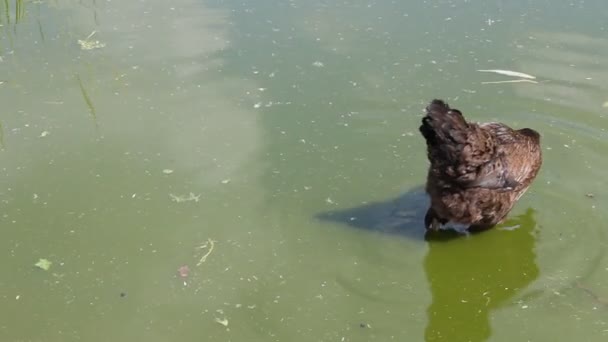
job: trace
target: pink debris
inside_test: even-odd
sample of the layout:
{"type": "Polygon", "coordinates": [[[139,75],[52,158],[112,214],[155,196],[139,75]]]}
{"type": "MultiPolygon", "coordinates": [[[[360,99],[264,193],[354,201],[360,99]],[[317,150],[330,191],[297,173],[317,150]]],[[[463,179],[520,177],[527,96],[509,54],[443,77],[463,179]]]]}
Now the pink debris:
{"type": "Polygon", "coordinates": [[[190,270],[188,266],[186,265],[185,265],[178,268],[178,273],[181,278],[187,278],[189,275],[190,270]]]}

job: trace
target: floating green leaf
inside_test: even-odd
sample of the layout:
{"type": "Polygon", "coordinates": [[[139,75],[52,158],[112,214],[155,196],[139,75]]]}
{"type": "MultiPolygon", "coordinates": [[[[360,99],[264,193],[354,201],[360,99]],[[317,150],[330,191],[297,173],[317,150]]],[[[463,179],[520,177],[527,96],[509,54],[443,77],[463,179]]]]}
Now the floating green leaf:
{"type": "Polygon", "coordinates": [[[43,258],[42,258],[34,265],[37,267],[43,270],[48,271],[50,268],[52,264],[52,262],[47,259],[43,258]]]}

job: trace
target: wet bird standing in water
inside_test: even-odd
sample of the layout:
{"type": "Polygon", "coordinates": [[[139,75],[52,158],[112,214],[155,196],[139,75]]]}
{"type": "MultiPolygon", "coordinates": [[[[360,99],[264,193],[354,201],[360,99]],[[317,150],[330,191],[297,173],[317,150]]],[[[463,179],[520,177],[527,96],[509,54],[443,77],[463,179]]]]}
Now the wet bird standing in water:
{"type": "Polygon", "coordinates": [[[437,230],[441,228],[452,228],[458,230],[478,231],[487,229],[502,223],[518,199],[523,195],[537,175],[542,163],[542,159],[539,133],[529,128],[515,130],[501,123],[475,123],[467,122],[459,110],[450,108],[444,101],[435,99],[427,106],[420,130],[426,141],[428,158],[430,162],[427,179],[426,190],[432,202],[425,216],[426,230],[437,230]]]}

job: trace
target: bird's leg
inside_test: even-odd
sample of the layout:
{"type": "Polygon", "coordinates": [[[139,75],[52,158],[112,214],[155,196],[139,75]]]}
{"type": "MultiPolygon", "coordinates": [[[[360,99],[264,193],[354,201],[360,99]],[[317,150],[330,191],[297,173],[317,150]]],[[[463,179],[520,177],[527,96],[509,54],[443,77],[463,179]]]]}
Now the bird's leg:
{"type": "Polygon", "coordinates": [[[435,231],[439,230],[440,223],[438,218],[435,212],[432,208],[429,208],[426,213],[424,221],[426,230],[430,230],[435,231]]]}

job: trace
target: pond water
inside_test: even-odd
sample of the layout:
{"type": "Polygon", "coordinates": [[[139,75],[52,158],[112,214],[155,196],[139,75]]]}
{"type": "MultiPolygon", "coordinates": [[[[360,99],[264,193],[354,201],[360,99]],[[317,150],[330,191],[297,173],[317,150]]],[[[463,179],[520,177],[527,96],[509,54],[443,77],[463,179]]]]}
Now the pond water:
{"type": "Polygon", "coordinates": [[[604,341],[608,336],[608,266],[606,226],[608,147],[608,43],[605,0],[563,2],[533,1],[327,1],[84,0],[0,1],[0,282],[0,341],[604,341]],[[474,121],[500,120],[517,128],[533,127],[542,133],[545,164],[535,183],[514,209],[507,224],[482,234],[443,241],[425,242],[422,218],[428,202],[421,188],[427,167],[424,142],[417,130],[425,103],[436,96],[447,100],[474,121]],[[477,69],[513,69],[536,76],[538,83],[484,83],[513,79],[477,69]]]}

